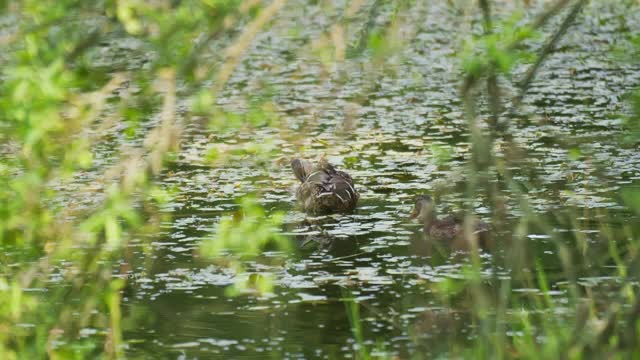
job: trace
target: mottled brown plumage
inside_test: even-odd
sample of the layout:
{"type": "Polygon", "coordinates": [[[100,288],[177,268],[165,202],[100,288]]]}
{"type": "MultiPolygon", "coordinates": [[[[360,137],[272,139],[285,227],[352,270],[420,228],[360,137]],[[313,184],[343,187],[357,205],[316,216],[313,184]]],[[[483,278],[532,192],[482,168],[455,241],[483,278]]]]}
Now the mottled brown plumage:
{"type": "Polygon", "coordinates": [[[489,246],[489,227],[487,223],[480,221],[475,221],[472,232],[465,238],[464,227],[464,217],[460,216],[451,215],[441,219],[438,219],[435,208],[435,205],[430,197],[426,195],[422,195],[417,198],[410,217],[420,219],[423,223],[424,234],[431,240],[446,243],[457,249],[470,249],[471,241],[477,241],[478,246],[484,248],[489,246]]]}
{"type": "Polygon", "coordinates": [[[304,211],[316,214],[325,214],[332,213],[349,212],[353,211],[359,198],[359,195],[355,188],[352,178],[345,172],[337,170],[329,163],[322,157],[314,167],[308,160],[295,159],[291,162],[291,166],[296,178],[302,182],[297,191],[296,196],[304,211]]]}

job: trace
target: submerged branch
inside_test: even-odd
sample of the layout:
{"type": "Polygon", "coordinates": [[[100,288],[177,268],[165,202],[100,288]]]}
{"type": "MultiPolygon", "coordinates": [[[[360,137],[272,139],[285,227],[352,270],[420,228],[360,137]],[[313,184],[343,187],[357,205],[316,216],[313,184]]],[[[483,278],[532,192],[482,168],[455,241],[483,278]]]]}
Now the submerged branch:
{"type": "Polygon", "coordinates": [[[83,54],[89,49],[97,44],[102,35],[101,29],[95,29],[88,35],[77,44],[67,56],[65,60],[66,66],[70,66],[77,58],[83,54]]]}
{"type": "MultiPolygon", "coordinates": [[[[497,64],[492,60],[488,70],[487,87],[487,91],[489,98],[489,104],[491,116],[490,122],[492,137],[495,139],[498,130],[497,126],[501,109],[500,89],[498,83],[496,71],[497,64]]],[[[484,31],[486,36],[491,35],[493,31],[490,6],[488,0],[480,0],[479,3],[483,14],[484,22],[484,31]]]]}
{"type": "Polygon", "coordinates": [[[479,7],[480,5],[483,15],[484,27],[484,31],[487,35],[491,33],[492,33],[492,26],[491,15],[490,6],[488,0],[480,0],[479,3],[479,7]]]}
{"type": "Polygon", "coordinates": [[[549,41],[542,50],[536,61],[528,70],[524,79],[517,85],[520,89],[520,93],[514,98],[513,103],[515,109],[519,106],[531,83],[535,77],[539,68],[548,56],[555,48],[559,41],[574,21],[580,11],[584,6],[588,0],[579,0],[573,7],[568,15],[563,21],[559,29],[557,30],[549,41]]]}
{"type": "Polygon", "coordinates": [[[535,30],[543,26],[552,18],[569,4],[571,0],[560,0],[556,3],[546,11],[541,14],[541,15],[537,17],[532,26],[535,30]]]}
{"type": "MultiPolygon", "coordinates": [[[[367,20],[365,24],[358,35],[358,39],[355,45],[350,45],[346,51],[346,55],[348,58],[352,58],[362,53],[365,49],[367,45],[369,38],[371,30],[375,28],[375,20],[378,15],[379,11],[381,7],[381,0],[375,0],[371,6],[367,15],[367,20]]],[[[354,13],[353,9],[350,13],[354,13]]]]}
{"type": "MultiPolygon", "coordinates": [[[[546,25],[549,20],[555,16],[569,4],[571,0],[560,0],[547,10],[535,18],[531,26],[531,30],[536,30],[546,25]]],[[[469,91],[473,88],[479,79],[478,75],[470,73],[465,78],[463,82],[462,91],[463,96],[467,95],[469,91]]],[[[507,51],[512,51],[521,45],[523,38],[516,38],[509,43],[505,47],[507,51]]],[[[486,68],[482,68],[479,72],[486,72],[486,68]]],[[[482,0],[481,7],[485,1],[482,0]]],[[[486,17],[484,20],[486,25],[486,17]]]]}

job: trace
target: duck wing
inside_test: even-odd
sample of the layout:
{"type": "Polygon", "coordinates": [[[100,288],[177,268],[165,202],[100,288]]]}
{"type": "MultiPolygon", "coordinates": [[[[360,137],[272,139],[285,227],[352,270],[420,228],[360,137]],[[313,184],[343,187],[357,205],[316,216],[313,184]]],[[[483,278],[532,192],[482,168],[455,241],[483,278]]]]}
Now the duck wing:
{"type": "Polygon", "coordinates": [[[343,172],[327,170],[328,169],[321,169],[310,174],[306,179],[306,183],[315,185],[318,189],[318,197],[325,193],[334,193],[338,195],[338,197],[342,197],[346,199],[353,199],[357,194],[353,185],[353,182],[349,175],[343,172]]]}
{"type": "MultiPolygon", "coordinates": [[[[490,229],[489,225],[483,221],[476,218],[474,224],[474,233],[479,233],[489,231],[490,229]]],[[[455,222],[461,225],[464,223],[465,216],[465,212],[459,212],[457,213],[452,215],[445,219],[447,221],[451,222],[455,222]]]]}
{"type": "Polygon", "coordinates": [[[462,223],[458,217],[454,215],[450,215],[440,220],[438,220],[433,224],[429,230],[429,234],[433,239],[450,241],[455,239],[462,231],[462,223]]]}
{"type": "Polygon", "coordinates": [[[333,192],[336,197],[344,204],[348,204],[353,203],[355,206],[355,203],[358,199],[359,195],[355,189],[352,178],[346,173],[341,171],[336,171],[329,179],[329,183],[328,185],[329,191],[333,192]]]}
{"type": "Polygon", "coordinates": [[[341,171],[336,171],[332,166],[317,169],[308,176],[298,192],[299,199],[303,201],[304,207],[315,212],[334,212],[351,211],[356,205],[359,196],[353,185],[353,181],[349,175],[341,171]]]}

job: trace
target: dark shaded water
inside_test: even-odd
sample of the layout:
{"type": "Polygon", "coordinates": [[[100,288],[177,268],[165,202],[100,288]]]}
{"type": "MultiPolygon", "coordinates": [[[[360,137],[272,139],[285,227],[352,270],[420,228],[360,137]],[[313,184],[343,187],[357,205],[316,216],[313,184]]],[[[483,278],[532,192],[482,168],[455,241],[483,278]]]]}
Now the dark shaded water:
{"type": "MultiPolygon", "coordinates": [[[[133,282],[125,299],[125,339],[129,340],[127,354],[134,358],[330,358],[353,357],[356,346],[344,299],[351,296],[358,302],[365,341],[378,354],[409,356],[454,355],[466,347],[477,331],[467,314],[473,299],[465,292],[450,297],[445,290],[465,276],[466,256],[446,253],[429,253],[418,227],[406,220],[415,194],[438,192],[441,211],[454,211],[462,206],[462,185],[470,146],[458,93],[459,79],[456,49],[468,31],[471,18],[440,0],[399,11],[404,47],[380,61],[367,52],[336,67],[318,62],[313,43],[345,9],[341,4],[303,4],[294,0],[270,29],[260,35],[232,78],[221,103],[227,110],[245,111],[253,98],[272,100],[286,130],[260,129],[214,132],[201,122],[188,123],[183,151],[162,180],[163,186],[177,190],[177,197],[167,210],[175,220],[162,226],[164,233],[152,243],[156,256],[150,270],[133,269],[133,282]],[[265,208],[287,211],[285,232],[295,243],[307,243],[281,267],[247,263],[248,270],[275,273],[277,285],[273,295],[228,297],[224,289],[237,279],[233,271],[212,265],[193,256],[200,241],[210,235],[219,217],[236,208],[236,198],[258,192],[265,208]],[[355,214],[314,219],[296,210],[291,193],[296,183],[287,163],[296,154],[312,159],[323,153],[353,176],[362,198],[355,214]],[[213,147],[230,160],[220,167],[210,167],[207,157],[213,147]],[[236,155],[250,144],[257,147],[254,155],[236,155]],[[443,163],[436,154],[450,152],[443,163]]],[[[512,135],[544,175],[538,180],[530,179],[527,169],[512,168],[518,179],[538,186],[527,194],[531,204],[539,214],[571,205],[593,211],[616,208],[616,189],[640,179],[640,152],[617,147],[624,93],[639,84],[640,71],[611,58],[610,51],[620,42],[621,30],[639,31],[640,14],[626,11],[623,6],[603,1],[589,6],[544,67],[525,99],[528,121],[513,120],[512,135]],[[604,177],[595,178],[600,164],[605,164],[604,177]]],[[[530,256],[539,258],[559,281],[549,294],[561,304],[567,295],[562,286],[559,261],[549,237],[529,228],[530,256]]],[[[581,281],[588,287],[616,286],[617,280],[606,267],[592,267],[581,281]]],[[[482,254],[485,283],[511,274],[493,266],[492,255],[482,254]]],[[[350,42],[355,42],[365,20],[357,18],[349,23],[350,42]]],[[[392,9],[381,7],[375,20],[381,24],[389,20],[392,9]]],[[[477,199],[476,213],[486,217],[485,199],[477,199]]],[[[542,293],[541,289],[515,288],[513,293],[542,293]]],[[[118,42],[124,53],[136,43],[118,42]]],[[[142,245],[132,247],[134,255],[146,251],[142,245]]],[[[522,215],[513,209],[508,216],[514,221],[522,215]]],[[[586,229],[586,238],[595,239],[596,231],[586,229]]],[[[109,146],[97,158],[109,159],[109,146]]],[[[578,231],[558,227],[557,233],[578,231]]],[[[508,336],[519,336],[508,328],[508,336]]]]}

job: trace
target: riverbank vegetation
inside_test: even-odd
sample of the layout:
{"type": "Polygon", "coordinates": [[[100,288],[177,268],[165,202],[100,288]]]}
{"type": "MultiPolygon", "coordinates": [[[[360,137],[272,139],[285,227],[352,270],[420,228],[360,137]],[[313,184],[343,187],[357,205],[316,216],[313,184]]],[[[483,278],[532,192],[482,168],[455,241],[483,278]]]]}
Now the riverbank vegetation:
{"type": "Polygon", "coordinates": [[[0,89],[0,358],[143,358],[159,354],[189,358],[217,356],[360,358],[626,358],[638,355],[640,194],[640,117],[639,10],[637,1],[444,1],[425,4],[412,1],[149,1],[58,1],[51,3],[29,1],[0,3],[1,76],[0,89]],[[293,204],[290,158],[326,155],[351,173],[361,194],[358,210],[350,215],[317,217],[303,214],[293,204]],[[491,224],[493,248],[459,253],[442,246],[428,250],[421,229],[405,220],[416,195],[429,192],[443,211],[463,211],[467,230],[480,218],[491,224]]]}

